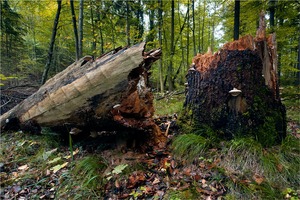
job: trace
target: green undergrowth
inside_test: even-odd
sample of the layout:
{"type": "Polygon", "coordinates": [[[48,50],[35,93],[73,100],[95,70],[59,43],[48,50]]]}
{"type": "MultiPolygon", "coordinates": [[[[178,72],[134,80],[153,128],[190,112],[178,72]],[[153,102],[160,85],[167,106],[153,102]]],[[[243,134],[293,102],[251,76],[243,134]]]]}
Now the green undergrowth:
{"type": "Polygon", "coordinates": [[[185,100],[185,97],[183,93],[179,92],[174,92],[172,93],[166,94],[162,94],[158,93],[155,95],[156,97],[154,101],[155,115],[159,116],[164,115],[172,115],[175,113],[177,113],[178,114],[182,112],[183,108],[183,104],[185,100]]]}
{"type": "Polygon", "coordinates": [[[216,168],[227,177],[225,186],[228,188],[226,199],[282,199],[286,197],[299,199],[300,177],[300,140],[291,135],[287,136],[280,145],[267,148],[263,148],[261,144],[252,138],[238,138],[228,141],[219,141],[207,139],[202,136],[191,133],[180,135],[175,138],[172,146],[175,157],[187,159],[191,161],[196,162],[202,158],[210,159],[214,163],[216,163],[216,168]],[[211,149],[217,149],[217,151],[211,151],[211,149]]]}
{"type": "Polygon", "coordinates": [[[283,104],[286,106],[287,112],[287,119],[290,121],[295,121],[299,123],[300,121],[300,116],[299,112],[300,108],[300,86],[286,86],[282,88],[282,93],[281,95],[283,104]]]}

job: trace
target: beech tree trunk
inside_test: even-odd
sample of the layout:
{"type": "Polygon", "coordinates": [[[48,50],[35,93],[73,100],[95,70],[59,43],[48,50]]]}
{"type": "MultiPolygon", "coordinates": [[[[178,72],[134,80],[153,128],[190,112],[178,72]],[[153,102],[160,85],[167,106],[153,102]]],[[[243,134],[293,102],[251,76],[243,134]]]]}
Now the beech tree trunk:
{"type": "Polygon", "coordinates": [[[266,146],[274,144],[286,136],[286,117],[285,108],[280,99],[277,75],[277,58],[275,34],[272,34],[266,37],[264,16],[262,15],[260,19],[260,27],[255,38],[249,35],[243,37],[238,40],[225,44],[219,52],[215,53],[198,54],[193,60],[193,65],[189,70],[187,75],[188,85],[185,105],[191,108],[195,117],[195,121],[198,126],[204,128],[210,127],[224,137],[230,138],[243,135],[250,135],[266,146]]]}
{"type": "Polygon", "coordinates": [[[145,43],[141,43],[130,48],[117,49],[102,56],[94,60],[88,56],[82,58],[71,65],[66,69],[49,80],[35,93],[6,113],[0,117],[1,129],[20,129],[40,131],[40,126],[53,127],[67,126],[94,131],[101,131],[105,127],[117,124],[127,127],[142,130],[152,130],[155,143],[165,140],[159,129],[155,124],[152,118],[154,112],[153,103],[153,96],[148,84],[148,72],[153,62],[160,58],[161,50],[154,50],[144,54],[144,49],[145,43]]]}
{"type": "Polygon", "coordinates": [[[47,63],[46,63],[44,71],[42,77],[41,84],[44,84],[46,82],[48,75],[48,74],[50,67],[53,55],[53,52],[54,46],[57,30],[61,9],[62,6],[61,5],[62,1],[61,0],[57,0],[57,4],[58,6],[55,19],[54,22],[52,33],[50,44],[49,48],[48,53],[47,63]]]}
{"type": "Polygon", "coordinates": [[[72,17],[73,28],[74,32],[75,45],[76,55],[76,61],[80,58],[79,53],[79,46],[78,33],[76,21],[76,16],[74,6],[74,0],[70,0],[70,5],[72,17]]]}

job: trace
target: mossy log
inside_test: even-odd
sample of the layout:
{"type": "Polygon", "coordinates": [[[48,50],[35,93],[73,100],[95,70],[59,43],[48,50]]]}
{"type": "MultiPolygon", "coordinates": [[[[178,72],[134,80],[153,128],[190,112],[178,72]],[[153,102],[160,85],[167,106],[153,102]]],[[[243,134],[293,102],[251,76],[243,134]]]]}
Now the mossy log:
{"type": "Polygon", "coordinates": [[[211,127],[222,136],[229,138],[244,135],[250,135],[254,137],[264,145],[272,145],[286,136],[286,115],[285,108],[280,99],[277,72],[277,59],[275,34],[271,34],[267,38],[265,32],[264,18],[261,17],[260,27],[255,38],[249,35],[243,37],[238,40],[226,44],[216,53],[199,54],[194,57],[192,65],[188,72],[187,77],[188,82],[185,106],[190,107],[195,117],[196,124],[201,127],[211,127]]]}
{"type": "Polygon", "coordinates": [[[47,81],[39,90],[9,111],[1,116],[0,120],[2,129],[27,129],[39,132],[41,126],[52,127],[64,127],[62,126],[74,127],[91,131],[100,131],[110,126],[114,127],[116,123],[126,127],[145,130],[152,130],[155,142],[160,142],[163,138],[158,127],[155,124],[152,118],[154,112],[153,103],[153,96],[149,87],[148,80],[149,70],[153,62],[160,58],[161,53],[161,49],[144,52],[145,42],[128,48],[119,48],[101,56],[95,60],[91,57],[87,56],[74,63],[64,70],[47,81]]]}

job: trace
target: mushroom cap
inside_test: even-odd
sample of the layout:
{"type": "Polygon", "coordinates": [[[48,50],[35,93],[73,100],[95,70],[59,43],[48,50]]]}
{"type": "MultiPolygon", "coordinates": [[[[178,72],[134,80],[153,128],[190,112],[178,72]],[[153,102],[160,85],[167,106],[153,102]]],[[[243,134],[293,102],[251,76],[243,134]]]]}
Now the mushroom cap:
{"type": "Polygon", "coordinates": [[[238,96],[242,91],[236,88],[234,88],[228,92],[233,96],[238,96]]]}

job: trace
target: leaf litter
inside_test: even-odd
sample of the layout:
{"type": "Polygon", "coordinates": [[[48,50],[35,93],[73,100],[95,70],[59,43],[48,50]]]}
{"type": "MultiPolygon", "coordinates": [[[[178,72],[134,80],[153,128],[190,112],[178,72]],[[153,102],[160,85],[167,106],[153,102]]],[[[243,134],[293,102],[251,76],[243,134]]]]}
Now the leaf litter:
{"type": "MultiPolygon", "coordinates": [[[[236,183],[247,185],[254,182],[259,185],[263,183],[265,178],[259,174],[254,174],[251,180],[239,178],[233,174],[226,176],[217,168],[219,159],[200,159],[191,163],[185,161],[174,157],[171,152],[168,145],[164,148],[150,150],[143,153],[137,152],[133,149],[127,149],[122,155],[116,150],[109,149],[105,150],[97,150],[97,144],[78,148],[73,152],[74,161],[70,161],[71,155],[67,146],[49,149],[43,152],[40,158],[44,161],[42,165],[35,165],[24,162],[27,160],[13,160],[12,151],[17,149],[11,143],[5,153],[9,160],[1,161],[0,170],[1,180],[0,199],[50,199],[67,198],[67,196],[59,196],[58,192],[62,187],[64,176],[72,171],[73,163],[91,152],[95,154],[99,154],[109,163],[105,174],[99,174],[105,180],[101,185],[99,182],[100,199],[106,199],[110,200],[117,199],[168,199],[168,194],[172,191],[186,191],[192,188],[196,192],[199,199],[223,199],[228,189],[224,184],[229,179],[236,183]],[[132,167],[135,165],[139,165],[139,167],[132,167]]],[[[165,117],[158,119],[163,131],[168,130],[168,137],[171,138],[178,132],[177,127],[172,118],[165,117]]],[[[80,189],[80,184],[71,188],[67,193],[75,195],[77,190],[80,189]]],[[[33,147],[30,142],[23,141],[20,147],[25,148],[33,147]]],[[[7,139],[9,144],[13,139],[7,139]]],[[[10,138],[15,137],[10,134],[10,138]]],[[[37,139],[36,143],[40,143],[37,139]]]]}

